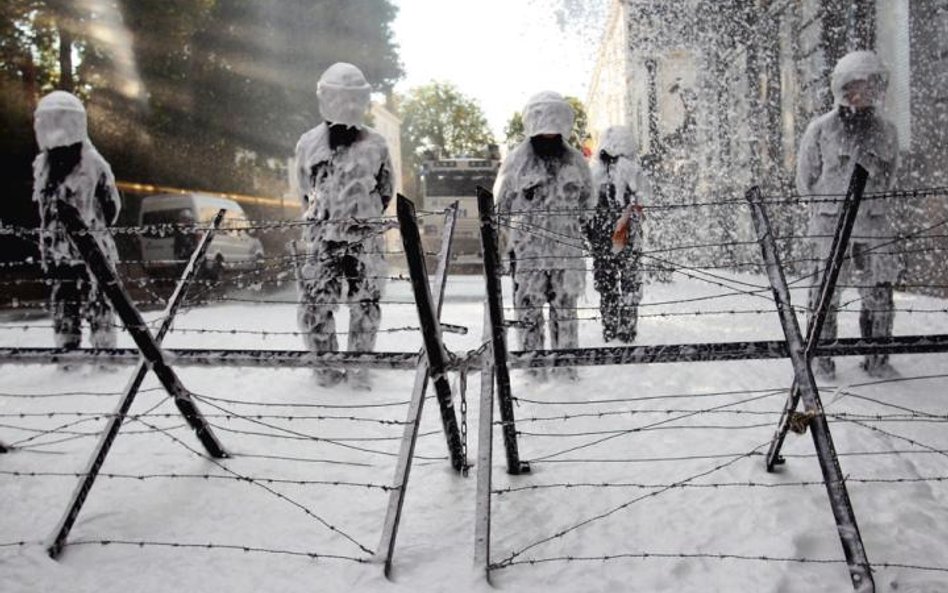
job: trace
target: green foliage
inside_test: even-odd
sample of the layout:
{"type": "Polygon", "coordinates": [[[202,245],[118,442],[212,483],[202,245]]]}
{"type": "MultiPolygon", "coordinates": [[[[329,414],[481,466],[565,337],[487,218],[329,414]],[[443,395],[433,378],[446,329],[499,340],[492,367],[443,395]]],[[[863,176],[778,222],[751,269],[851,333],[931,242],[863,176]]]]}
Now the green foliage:
{"type": "MultiPolygon", "coordinates": [[[[61,83],[63,62],[59,49],[61,37],[72,43],[74,90],[87,102],[91,136],[121,179],[212,190],[251,193],[283,193],[286,175],[277,165],[291,154],[298,135],[320,122],[314,84],[322,71],[337,60],[358,64],[376,90],[389,92],[402,73],[391,28],[397,10],[389,0],[168,0],[157,2],[134,0],[101,0],[91,3],[68,0],[5,0],[0,6],[0,118],[5,135],[0,158],[28,156],[27,163],[35,153],[30,120],[36,99],[61,83]]],[[[17,174],[27,187],[30,171],[24,166],[17,174]]]]}
{"type": "Polygon", "coordinates": [[[415,164],[419,164],[426,152],[443,158],[459,157],[487,157],[488,147],[495,142],[481,108],[475,100],[464,95],[453,84],[441,82],[432,83],[411,89],[399,102],[399,114],[402,119],[402,144],[404,156],[415,164]]]}
{"type": "Polygon", "coordinates": [[[434,82],[409,90],[404,96],[396,97],[397,111],[402,120],[401,137],[403,190],[410,196],[418,193],[418,174],[427,154],[436,158],[467,157],[477,157],[484,158],[489,156],[489,146],[495,143],[483,112],[475,100],[464,95],[451,83],[434,82]]]}
{"type": "Polygon", "coordinates": [[[388,0],[349,0],[345,2],[329,0],[230,0],[217,3],[211,16],[216,25],[199,34],[196,43],[196,52],[207,66],[204,74],[207,84],[200,90],[203,121],[214,130],[230,130],[240,144],[262,156],[282,156],[290,153],[299,135],[320,122],[315,92],[316,81],[322,72],[337,61],[351,62],[361,69],[376,91],[389,92],[402,73],[390,26],[397,11],[388,0]]]}
{"type": "Polygon", "coordinates": [[[508,121],[504,128],[505,138],[506,144],[508,149],[512,149],[523,141],[525,137],[524,127],[522,113],[518,111],[514,113],[508,121]]]}
{"type": "MultiPolygon", "coordinates": [[[[578,150],[582,150],[583,143],[590,138],[588,131],[588,117],[584,105],[578,98],[568,96],[564,98],[570,104],[576,114],[572,130],[568,140],[570,145],[578,150]]],[[[524,127],[521,112],[516,112],[510,118],[504,129],[507,147],[511,149],[520,143],[525,139],[524,127]]]]}

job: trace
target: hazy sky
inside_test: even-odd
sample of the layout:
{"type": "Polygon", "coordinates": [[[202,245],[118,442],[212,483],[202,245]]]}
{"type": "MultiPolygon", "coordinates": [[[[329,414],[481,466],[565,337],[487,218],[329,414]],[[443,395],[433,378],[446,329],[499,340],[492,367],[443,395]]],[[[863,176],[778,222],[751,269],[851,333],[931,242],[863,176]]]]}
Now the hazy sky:
{"type": "Polygon", "coordinates": [[[400,10],[393,27],[407,76],[395,89],[400,91],[435,80],[453,82],[461,91],[479,102],[498,140],[503,141],[503,127],[514,112],[519,111],[530,96],[542,90],[553,90],[585,100],[586,90],[591,74],[593,55],[601,37],[601,30],[589,31],[584,40],[565,35],[559,28],[551,11],[544,9],[542,3],[528,0],[481,0],[474,2],[455,0],[393,0],[400,10]]]}

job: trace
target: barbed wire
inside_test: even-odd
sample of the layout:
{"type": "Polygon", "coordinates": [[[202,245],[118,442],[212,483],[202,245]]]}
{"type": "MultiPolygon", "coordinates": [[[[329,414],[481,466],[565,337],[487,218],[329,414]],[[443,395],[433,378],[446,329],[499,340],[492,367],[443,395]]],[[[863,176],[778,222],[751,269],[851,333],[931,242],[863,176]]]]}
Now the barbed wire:
{"type": "MultiPolygon", "coordinates": [[[[317,303],[310,303],[303,299],[289,299],[255,298],[221,295],[203,297],[199,299],[189,300],[188,305],[192,307],[199,305],[206,305],[216,303],[234,303],[278,305],[295,305],[308,304],[332,306],[357,305],[361,301],[321,301],[317,303]]],[[[52,304],[44,300],[17,300],[11,302],[7,308],[13,309],[53,311],[52,304]]],[[[139,307],[163,307],[167,305],[167,299],[131,299],[131,303],[139,307]]],[[[381,305],[395,305],[402,306],[415,305],[414,301],[400,301],[383,299],[376,302],[381,305]]],[[[84,305],[86,301],[62,300],[56,303],[78,306],[84,305]]]]}
{"type": "MultiPolygon", "coordinates": [[[[232,544],[165,542],[144,540],[92,539],[79,539],[65,542],[64,546],[100,545],[98,546],[121,545],[142,548],[151,547],[161,547],[187,549],[224,550],[268,554],[285,555],[305,557],[315,560],[345,560],[363,564],[371,561],[371,555],[366,557],[359,557],[336,554],[278,549],[232,544]]],[[[24,547],[28,545],[45,545],[46,542],[15,541],[13,542],[0,542],[0,547],[24,547]]]]}
{"type": "MultiPolygon", "coordinates": [[[[217,229],[218,233],[243,233],[250,231],[264,233],[310,226],[376,226],[397,228],[397,218],[392,216],[360,218],[355,217],[333,220],[253,220],[241,221],[238,227],[228,227],[217,229]]],[[[162,236],[175,232],[190,233],[205,232],[213,227],[208,223],[201,224],[168,222],[169,223],[115,226],[105,229],[94,229],[89,232],[107,232],[113,234],[129,234],[133,235],[150,233],[162,236]]],[[[643,210],[663,210],[714,207],[748,206],[746,199],[741,196],[715,200],[644,204],[643,210]]],[[[868,192],[861,198],[866,201],[897,198],[912,199],[943,196],[948,194],[948,187],[932,187],[906,190],[892,190],[884,192],[868,192]]],[[[789,194],[780,196],[764,195],[764,204],[795,203],[799,204],[832,202],[842,202],[846,194],[789,194]]],[[[546,216],[573,216],[597,212],[599,208],[568,208],[564,209],[550,209],[539,213],[533,210],[513,210],[504,212],[503,216],[532,215],[542,214],[546,216]]],[[[0,235],[38,232],[39,228],[33,228],[10,225],[0,225],[0,235]]],[[[431,216],[444,215],[443,211],[416,210],[416,219],[422,221],[431,216]]],[[[622,209],[617,207],[616,214],[621,213],[622,209]]]]}
{"type": "MultiPolygon", "coordinates": [[[[31,399],[38,398],[75,397],[87,396],[90,397],[113,397],[123,395],[123,392],[66,391],[59,391],[57,392],[49,392],[28,394],[4,392],[0,392],[0,397],[17,398],[27,398],[31,399]]],[[[165,390],[161,387],[148,388],[140,389],[138,393],[145,393],[165,390]]]]}
{"type": "MultiPolygon", "coordinates": [[[[260,422],[262,426],[274,428],[276,432],[265,432],[239,429],[208,421],[208,425],[222,432],[251,436],[272,438],[278,440],[292,440],[341,444],[359,442],[369,442],[402,441],[402,436],[351,437],[324,437],[284,428],[261,421],[254,422],[260,422]],[[288,434],[280,434],[284,432],[288,434]]],[[[440,433],[434,430],[417,434],[419,438],[429,437],[440,433]]],[[[383,453],[388,454],[390,453],[368,449],[358,449],[364,452],[383,453]]]]}
{"type": "MultiPolygon", "coordinates": [[[[591,561],[600,562],[627,559],[708,559],[790,563],[805,564],[847,564],[846,559],[824,559],[800,557],[776,557],[764,555],[746,555],[726,553],[685,553],[638,552],[634,553],[620,553],[598,556],[564,556],[540,558],[532,558],[488,565],[490,570],[497,570],[519,565],[533,565],[554,562],[576,562],[591,561]]],[[[877,562],[873,561],[870,565],[874,568],[898,568],[923,571],[948,572],[948,567],[931,566],[888,562],[877,562]]]]}
{"type": "MultiPolygon", "coordinates": [[[[136,267],[153,267],[158,268],[183,267],[191,260],[187,259],[119,259],[114,262],[115,266],[136,267]]],[[[247,260],[251,261],[258,261],[265,265],[271,262],[284,262],[278,266],[282,269],[287,269],[292,263],[306,260],[306,254],[298,254],[297,256],[287,255],[265,256],[257,260],[247,260]]],[[[42,264],[38,258],[30,256],[21,260],[8,262],[0,262],[0,268],[12,268],[33,266],[37,267],[42,264]]],[[[404,250],[381,249],[361,252],[361,255],[386,256],[405,255],[404,250]]],[[[84,265],[85,261],[80,258],[66,258],[58,261],[66,265],[84,265]]],[[[438,255],[438,251],[423,251],[424,255],[434,256],[438,255]]]]}
{"type": "MultiPolygon", "coordinates": [[[[221,279],[193,278],[189,280],[189,285],[196,287],[226,287],[231,286],[239,288],[260,287],[261,289],[269,286],[282,288],[286,285],[295,283],[295,279],[288,279],[277,281],[264,280],[254,281],[248,281],[244,278],[234,277],[225,277],[221,279]]],[[[40,285],[50,287],[61,285],[84,284],[88,281],[77,279],[61,279],[45,277],[43,278],[22,278],[10,280],[0,280],[0,286],[21,286],[40,285]]],[[[122,281],[126,285],[141,287],[152,285],[160,285],[177,284],[180,280],[178,276],[128,278],[122,281]]],[[[410,278],[404,275],[357,275],[353,276],[341,275],[335,277],[341,280],[378,280],[410,282],[410,278]]],[[[272,273],[267,271],[254,271],[247,274],[254,275],[260,275],[272,273]]]]}
{"type": "MultiPolygon", "coordinates": [[[[576,458],[564,459],[532,460],[530,464],[628,464],[651,463],[675,463],[685,461],[711,460],[731,457],[737,453],[726,453],[724,454],[714,454],[646,457],[632,458],[576,458]]],[[[837,457],[862,457],[885,456],[924,455],[948,453],[948,450],[926,451],[921,451],[917,449],[888,449],[890,450],[867,451],[837,451],[837,457]]],[[[782,453],[783,458],[812,459],[817,457],[817,453],[782,453]]]]}
{"type": "Polygon", "coordinates": [[[600,430],[565,432],[566,431],[547,432],[516,430],[518,435],[528,436],[540,438],[572,438],[586,436],[600,436],[604,435],[621,436],[634,432],[639,433],[647,432],[672,430],[676,431],[691,430],[739,430],[756,429],[773,426],[773,423],[765,422],[766,423],[715,425],[709,424],[674,426],[652,426],[643,428],[600,430]]]}
{"type": "Polygon", "coordinates": [[[83,418],[49,429],[37,432],[29,437],[8,443],[9,448],[21,448],[26,444],[34,441],[44,436],[56,434],[60,434],[60,431],[67,430],[81,424],[86,424],[95,420],[91,418],[83,418]]]}
{"type": "MultiPolygon", "coordinates": [[[[242,482],[255,481],[267,484],[282,484],[302,486],[322,486],[347,487],[371,490],[375,489],[385,492],[398,489],[398,487],[366,482],[354,482],[342,480],[312,480],[277,478],[256,476],[238,477],[233,475],[173,473],[137,474],[109,473],[101,472],[95,475],[109,479],[143,481],[161,479],[218,480],[242,482]]],[[[0,475],[18,478],[37,478],[56,477],[83,478],[91,474],[83,472],[69,472],[0,470],[0,475]]]]}
{"type": "MultiPolygon", "coordinates": [[[[747,199],[743,196],[712,200],[658,203],[644,204],[640,207],[644,210],[673,210],[694,208],[748,206],[747,199]]],[[[766,195],[762,196],[764,205],[781,204],[842,203],[846,197],[846,193],[823,193],[805,194],[792,193],[780,196],[766,195]]],[[[862,195],[862,201],[889,199],[910,199],[945,196],[948,192],[948,187],[933,187],[908,190],[893,190],[882,192],[868,192],[862,195]]],[[[592,207],[590,208],[564,208],[550,209],[539,212],[535,210],[506,210],[498,215],[503,216],[534,215],[555,216],[568,216],[573,217],[605,211],[620,215],[625,207],[607,208],[592,207]]]]}
{"type": "MultiPolygon", "coordinates": [[[[240,400],[209,395],[193,393],[194,398],[207,403],[212,406],[212,402],[220,402],[230,404],[258,406],[258,407],[272,407],[307,408],[328,409],[366,409],[396,407],[403,407],[409,405],[409,400],[402,400],[387,402],[348,404],[297,403],[291,402],[279,402],[252,400],[240,400]]],[[[242,418],[249,415],[244,414],[233,414],[242,418]]]]}
{"type": "MultiPolygon", "coordinates": [[[[229,329],[205,328],[181,328],[172,326],[167,333],[188,334],[254,335],[264,338],[282,336],[307,336],[313,332],[293,331],[261,330],[254,330],[233,328],[229,329]]],[[[401,327],[383,328],[372,330],[355,331],[355,330],[330,332],[320,331],[320,335],[342,335],[398,333],[416,331],[421,331],[421,327],[413,326],[399,326],[401,327]]],[[[36,329],[41,330],[50,330],[55,328],[53,324],[18,324],[16,325],[0,325],[0,331],[27,331],[36,329]]],[[[156,322],[147,322],[143,327],[152,327],[161,323],[161,319],[156,322]]],[[[127,326],[122,325],[122,329],[127,331],[127,326]]]]}
{"type": "Polygon", "coordinates": [[[788,392],[788,386],[754,389],[732,390],[698,393],[681,393],[615,398],[594,398],[582,400],[539,400],[515,395],[514,400],[519,403],[529,403],[539,405],[596,405],[614,403],[621,403],[676,399],[692,399],[739,395],[764,394],[770,395],[788,392]]]}
{"type": "MultiPolygon", "coordinates": [[[[241,221],[239,228],[223,226],[215,230],[211,223],[170,222],[150,224],[130,225],[117,225],[102,229],[88,229],[88,234],[105,233],[116,235],[152,235],[163,237],[176,233],[187,234],[206,232],[213,229],[216,234],[239,234],[251,231],[258,233],[267,233],[309,227],[349,226],[354,227],[378,227],[381,232],[399,227],[396,216],[379,216],[362,218],[355,217],[327,220],[255,220],[241,221]]],[[[25,235],[38,233],[43,227],[27,227],[3,224],[0,228],[0,235],[25,235]]],[[[417,221],[421,222],[434,215],[441,215],[445,213],[419,210],[415,212],[417,221]]]]}
{"type": "MultiPolygon", "coordinates": [[[[198,399],[207,405],[222,412],[230,414],[247,422],[268,428],[276,431],[286,438],[296,437],[298,439],[323,443],[345,449],[382,456],[395,457],[397,453],[349,444],[339,439],[320,437],[280,426],[267,422],[240,415],[217,404],[195,395],[195,399],[198,399]]],[[[268,433],[253,434],[253,436],[260,436],[275,437],[279,435],[268,433]]],[[[217,426],[216,428],[230,432],[238,432],[232,429],[217,426]]],[[[240,431],[249,434],[251,431],[240,431]]]]}
{"type": "MultiPolygon", "coordinates": [[[[616,433],[601,437],[588,442],[566,448],[534,458],[537,462],[555,458],[565,454],[595,446],[619,437],[642,432],[670,423],[680,421],[704,413],[704,409],[686,413],[641,426],[623,430],[616,433]]],[[[734,402],[728,402],[708,409],[712,410],[725,408],[757,401],[777,395],[779,391],[750,397],[734,402]]]]}
{"type": "MultiPolygon", "coordinates": [[[[760,488],[764,489],[825,487],[825,482],[821,480],[802,480],[789,482],[768,482],[740,481],[678,484],[674,483],[599,482],[562,482],[524,485],[491,490],[491,494],[499,496],[545,490],[560,489],[569,490],[586,488],[613,489],[633,489],[650,490],[663,488],[696,489],[760,488]]],[[[933,482],[948,482],[948,475],[922,477],[916,476],[892,478],[866,478],[847,476],[844,481],[847,484],[909,484],[933,482]]]]}
{"type": "MultiPolygon", "coordinates": [[[[259,482],[228,467],[221,461],[203,453],[195,449],[168,432],[158,429],[159,432],[186,450],[211,463],[229,474],[242,478],[244,482],[258,487],[278,498],[299,509],[306,515],[326,528],[331,532],[340,536],[371,556],[374,552],[347,533],[315,513],[310,509],[293,499],[263,483],[259,482]]],[[[158,428],[139,418],[134,420],[152,428],[158,428]]]]}
{"type": "Polygon", "coordinates": [[[898,440],[906,442],[914,446],[919,447],[929,452],[943,456],[948,457],[948,453],[935,447],[922,443],[918,441],[880,428],[859,420],[851,418],[845,420],[845,421],[867,429],[873,432],[898,440]]]}
{"type": "Polygon", "coordinates": [[[720,471],[732,465],[757,453],[770,444],[769,440],[746,452],[736,456],[711,468],[689,476],[666,486],[640,496],[635,497],[605,511],[592,515],[556,532],[517,549],[508,554],[505,559],[497,563],[496,567],[502,567],[508,565],[528,551],[552,540],[561,538],[568,534],[580,529],[595,522],[603,520],[643,500],[656,497],[676,488],[678,484],[689,483],[695,480],[720,471]]]}
{"type": "MultiPolygon", "coordinates": [[[[201,415],[207,418],[214,418],[226,420],[240,420],[247,416],[256,419],[273,419],[291,421],[345,421],[363,423],[372,423],[384,425],[403,425],[411,423],[402,420],[369,418],[365,417],[324,415],[310,416],[297,414],[292,415],[251,414],[237,416],[232,414],[206,413],[201,415]]],[[[0,413],[0,418],[45,418],[68,417],[72,416],[99,419],[108,419],[120,416],[111,412],[93,412],[61,411],[59,412],[38,412],[28,413],[20,412],[0,413]]],[[[179,417],[180,413],[149,413],[147,414],[128,414],[120,415],[124,418],[142,417],[149,418],[170,418],[179,417]]]]}

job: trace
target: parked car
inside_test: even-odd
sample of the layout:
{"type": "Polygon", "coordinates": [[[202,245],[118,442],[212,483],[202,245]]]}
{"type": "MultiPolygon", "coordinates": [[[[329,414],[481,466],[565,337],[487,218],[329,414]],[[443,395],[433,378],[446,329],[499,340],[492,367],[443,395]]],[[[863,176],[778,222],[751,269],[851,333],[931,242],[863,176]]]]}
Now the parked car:
{"type": "Polygon", "coordinates": [[[146,228],[141,237],[141,249],[143,265],[146,272],[153,275],[161,271],[178,270],[187,262],[198,243],[201,232],[187,232],[188,225],[208,225],[220,209],[226,209],[224,219],[209,245],[205,260],[206,269],[215,275],[225,270],[248,270],[261,267],[265,253],[261,241],[255,236],[244,211],[238,203],[232,200],[198,193],[183,194],[161,194],[144,198],[141,205],[140,224],[146,228]]]}

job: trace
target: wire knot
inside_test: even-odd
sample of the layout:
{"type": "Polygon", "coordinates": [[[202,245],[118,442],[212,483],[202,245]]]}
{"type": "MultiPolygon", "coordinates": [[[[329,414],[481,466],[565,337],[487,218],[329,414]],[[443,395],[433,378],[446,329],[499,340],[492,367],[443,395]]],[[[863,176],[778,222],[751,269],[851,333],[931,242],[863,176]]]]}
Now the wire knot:
{"type": "Polygon", "coordinates": [[[820,415],[820,411],[812,410],[813,411],[797,412],[793,412],[790,417],[788,424],[791,431],[798,434],[804,434],[811,419],[815,418],[816,416],[820,415]]]}

